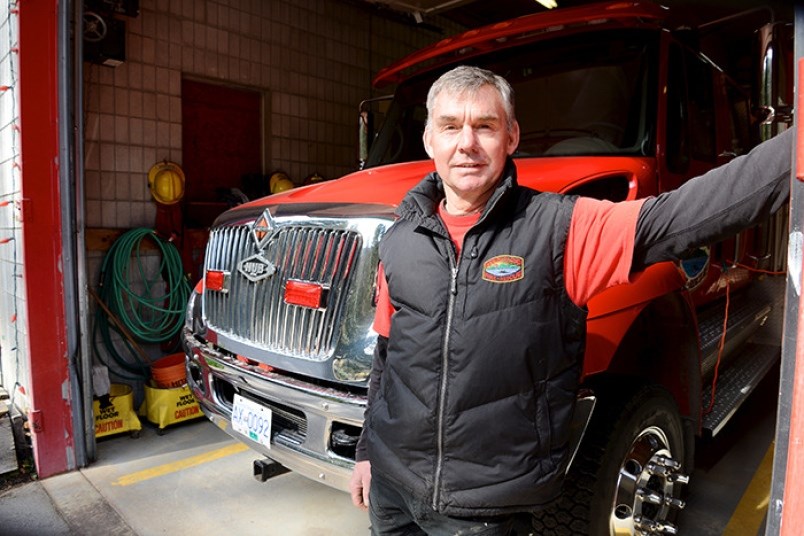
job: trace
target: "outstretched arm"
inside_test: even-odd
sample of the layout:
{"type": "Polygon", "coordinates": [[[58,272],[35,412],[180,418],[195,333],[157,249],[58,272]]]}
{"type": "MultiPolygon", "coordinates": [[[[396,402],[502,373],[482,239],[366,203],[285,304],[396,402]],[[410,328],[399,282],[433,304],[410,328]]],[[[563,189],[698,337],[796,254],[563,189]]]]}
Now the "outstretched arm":
{"type": "Polygon", "coordinates": [[[647,200],[642,205],[637,224],[632,270],[640,270],[654,263],[678,258],[691,248],[716,242],[761,222],[779,209],[789,196],[793,140],[793,128],[759,145],[747,154],[689,181],[677,189],[647,200]]]}

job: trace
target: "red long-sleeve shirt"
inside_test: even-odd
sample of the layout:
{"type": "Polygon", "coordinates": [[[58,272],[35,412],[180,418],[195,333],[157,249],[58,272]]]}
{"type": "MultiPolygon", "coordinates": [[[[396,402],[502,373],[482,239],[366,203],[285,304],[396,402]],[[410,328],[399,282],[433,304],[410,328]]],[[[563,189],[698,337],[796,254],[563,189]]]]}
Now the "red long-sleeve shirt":
{"type": "MultiPolygon", "coordinates": [[[[576,305],[583,306],[596,294],[609,287],[628,282],[631,269],[637,219],[644,200],[616,203],[580,197],[575,205],[566,244],[564,263],[564,280],[568,296],[576,305]]],[[[373,329],[380,335],[388,337],[394,308],[390,300],[382,264],[378,273],[377,304],[373,329]]],[[[453,216],[448,213],[440,203],[439,214],[459,254],[467,231],[480,219],[480,213],[464,216],[453,216]]]]}

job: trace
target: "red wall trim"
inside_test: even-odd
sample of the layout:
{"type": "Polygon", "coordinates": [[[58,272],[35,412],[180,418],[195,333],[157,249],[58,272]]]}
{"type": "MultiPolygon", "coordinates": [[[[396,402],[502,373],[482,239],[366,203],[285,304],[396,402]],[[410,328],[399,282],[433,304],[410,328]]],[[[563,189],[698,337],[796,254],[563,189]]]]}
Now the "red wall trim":
{"type": "Polygon", "coordinates": [[[61,211],[59,193],[59,148],[58,55],[58,4],[56,0],[26,0],[19,2],[19,77],[22,169],[23,221],[24,282],[27,294],[28,350],[30,383],[27,387],[33,412],[38,412],[40,427],[33,435],[34,456],[38,473],[42,478],[75,468],[66,338],[61,233],[61,211]]]}

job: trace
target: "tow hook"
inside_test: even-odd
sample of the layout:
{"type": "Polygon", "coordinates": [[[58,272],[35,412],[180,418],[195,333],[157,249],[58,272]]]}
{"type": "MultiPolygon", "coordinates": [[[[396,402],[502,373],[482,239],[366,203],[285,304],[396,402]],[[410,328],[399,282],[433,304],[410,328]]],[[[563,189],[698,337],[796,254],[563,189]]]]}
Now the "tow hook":
{"type": "Polygon", "coordinates": [[[271,478],[281,475],[290,471],[289,469],[277,462],[269,458],[254,460],[253,465],[253,475],[256,480],[260,482],[264,482],[271,478]]]}

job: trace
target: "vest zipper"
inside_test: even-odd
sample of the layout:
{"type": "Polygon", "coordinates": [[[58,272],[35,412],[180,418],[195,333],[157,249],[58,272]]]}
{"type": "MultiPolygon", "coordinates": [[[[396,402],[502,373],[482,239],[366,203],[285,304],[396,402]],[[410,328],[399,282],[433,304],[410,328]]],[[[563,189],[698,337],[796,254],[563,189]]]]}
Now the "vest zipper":
{"type": "Polygon", "coordinates": [[[457,292],[457,283],[458,267],[455,259],[454,248],[450,247],[448,256],[450,264],[450,288],[447,315],[444,338],[442,348],[442,365],[437,420],[437,461],[434,479],[434,485],[432,505],[434,511],[439,511],[438,502],[440,493],[443,459],[443,426],[445,409],[450,335],[455,299],[457,292]]]}

